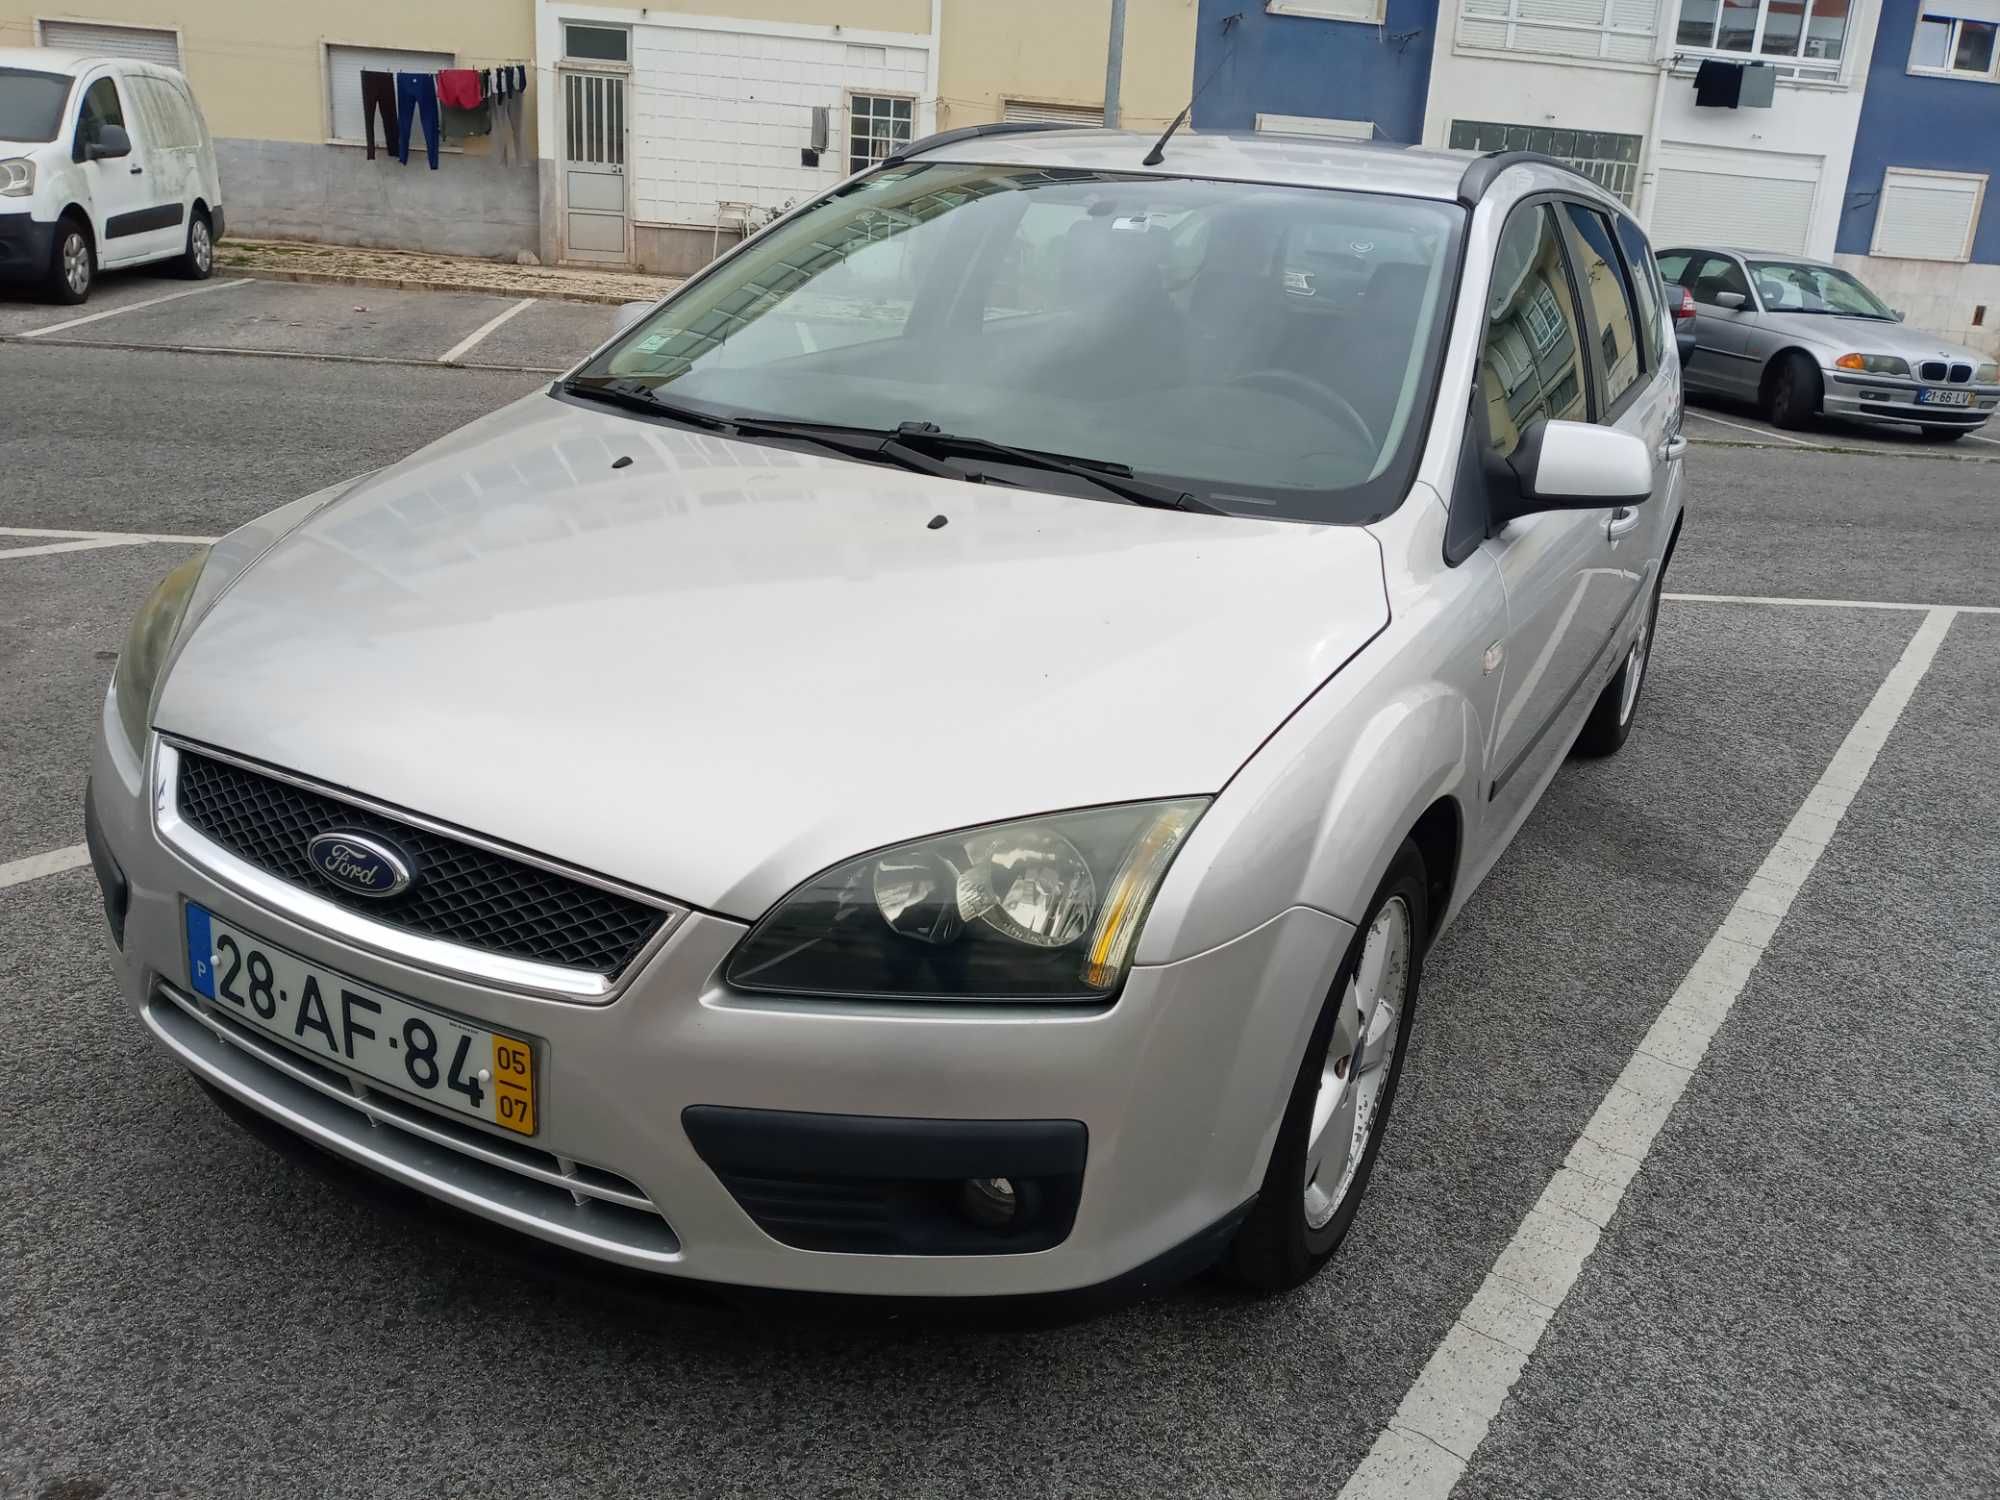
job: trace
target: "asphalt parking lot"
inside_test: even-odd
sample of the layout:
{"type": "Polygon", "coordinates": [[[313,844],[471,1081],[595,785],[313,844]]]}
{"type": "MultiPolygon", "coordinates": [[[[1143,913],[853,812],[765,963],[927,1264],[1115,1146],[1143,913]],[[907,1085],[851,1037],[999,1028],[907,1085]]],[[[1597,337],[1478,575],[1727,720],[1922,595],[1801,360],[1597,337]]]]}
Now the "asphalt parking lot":
{"type": "Polygon", "coordinates": [[[188,284],[114,276],[82,311],[0,301],[0,978],[9,1001],[0,1093],[0,1493],[50,1500],[159,1495],[618,1495],[1947,1496],[2000,1494],[2000,922],[2000,445],[1770,433],[1740,411],[1690,421],[1690,508],[1637,729],[1618,757],[1569,766],[1427,965],[1410,1063],[1372,1190],[1342,1256],[1297,1294],[1257,1304],[1206,1281],[1076,1323],[1012,1325],[799,1304],[633,1296],[589,1276],[552,1278],[426,1217],[389,1213],[275,1157],[220,1116],[112,993],[93,878],[75,859],[87,741],[130,616],[155,581],[197,544],[283,501],[398,457],[533,388],[608,332],[612,308],[535,303],[451,353],[515,304],[499,299],[276,284],[188,284]],[[1675,1050],[1698,1016],[1717,1024],[1705,1055],[1675,1050]]]}

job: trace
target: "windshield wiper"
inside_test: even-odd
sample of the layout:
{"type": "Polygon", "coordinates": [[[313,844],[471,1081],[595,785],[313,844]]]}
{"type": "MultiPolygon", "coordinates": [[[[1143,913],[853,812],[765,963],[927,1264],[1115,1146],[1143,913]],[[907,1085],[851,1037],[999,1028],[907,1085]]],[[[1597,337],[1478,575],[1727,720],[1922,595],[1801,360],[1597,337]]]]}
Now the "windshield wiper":
{"type": "Polygon", "coordinates": [[[634,378],[572,377],[560,383],[563,393],[634,411],[663,417],[707,430],[727,432],[735,429],[732,422],[661,396],[655,388],[634,378]]]}
{"type": "Polygon", "coordinates": [[[1138,478],[1126,464],[1018,448],[976,436],[951,434],[928,422],[904,422],[896,429],[895,440],[905,445],[970,458],[982,458],[1078,477],[1137,505],[1211,514],[1226,514],[1221,509],[1182,489],[1138,478]]]}

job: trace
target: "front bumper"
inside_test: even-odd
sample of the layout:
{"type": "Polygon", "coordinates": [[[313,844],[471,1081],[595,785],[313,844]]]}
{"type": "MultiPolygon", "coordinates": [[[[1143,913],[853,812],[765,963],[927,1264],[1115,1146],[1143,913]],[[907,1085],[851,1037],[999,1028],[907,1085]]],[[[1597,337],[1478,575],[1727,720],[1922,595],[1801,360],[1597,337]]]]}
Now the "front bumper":
{"type": "Polygon", "coordinates": [[[11,283],[39,282],[49,273],[56,224],[39,222],[26,212],[0,213],[0,282],[11,283]]]}
{"type": "Polygon", "coordinates": [[[1967,385],[1950,386],[1907,379],[1824,371],[1823,414],[1860,422],[1897,422],[1937,429],[1976,430],[1986,423],[2000,404],[2000,387],[1967,385]],[[1967,392],[1972,404],[1966,407],[1941,407],[1917,404],[1916,396],[1920,389],[1941,389],[1967,392]]]}
{"type": "Polygon", "coordinates": [[[329,1152],[497,1224],[628,1267],[716,1282],[801,1291],[948,1297],[1058,1292],[1116,1281],[1231,1219],[1258,1188],[1281,1107],[1332,970],[1353,934],[1346,922],[1296,907],[1233,941],[1173,964],[1135,969],[1116,1005],[1092,1009],[777,1001],[729,992],[718,975],[745,926],[697,911],[685,919],[611,1003],[592,1005],[518,993],[418,968],[260,906],[164,845],[153,828],[151,767],[134,763],[108,699],[91,780],[95,827],[126,882],[123,949],[115,955],[126,1000],[163,1044],[213,1088],[329,1152]],[[537,1136],[526,1142],[375,1088],[360,1095],[340,1071],[213,1014],[190,992],[182,934],[186,899],[346,975],[544,1042],[537,1136]],[[963,1175],[1020,1175],[1057,1206],[1057,1234],[982,1246],[950,1232],[948,1204],[963,1175]],[[870,1252],[830,1249],[797,1225],[886,1214],[887,1236],[870,1252]],[[855,1131],[892,1142],[870,1171],[856,1167],[855,1131]],[[720,1144],[702,1126],[719,1115],[758,1127],[720,1144]],[[763,1128],[805,1119],[805,1135],[763,1128]]]}

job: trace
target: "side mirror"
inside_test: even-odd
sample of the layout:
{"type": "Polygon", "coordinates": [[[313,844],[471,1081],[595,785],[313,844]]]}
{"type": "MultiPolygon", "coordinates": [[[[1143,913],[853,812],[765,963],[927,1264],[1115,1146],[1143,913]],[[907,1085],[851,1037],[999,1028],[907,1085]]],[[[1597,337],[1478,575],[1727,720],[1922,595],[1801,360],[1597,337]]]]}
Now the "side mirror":
{"type": "Polygon", "coordinates": [[[1550,510],[1602,509],[1640,504],[1651,497],[1653,480],[1652,457],[1644,440],[1632,434],[1593,424],[1561,420],[1535,421],[1523,433],[1514,453],[1505,460],[1516,482],[1517,494],[1496,505],[1498,520],[1550,510]]]}
{"type": "Polygon", "coordinates": [[[1714,299],[1717,305],[1728,310],[1739,310],[1746,305],[1747,299],[1744,294],[1731,291],[1724,291],[1716,294],[1714,299]]]}
{"type": "Polygon", "coordinates": [[[643,301],[635,301],[621,304],[618,308],[614,317],[613,335],[623,333],[651,313],[657,304],[643,301]]]}
{"type": "Polygon", "coordinates": [[[115,159],[129,156],[132,148],[129,134],[121,125],[106,123],[99,127],[96,139],[85,144],[85,160],[115,159]]]}

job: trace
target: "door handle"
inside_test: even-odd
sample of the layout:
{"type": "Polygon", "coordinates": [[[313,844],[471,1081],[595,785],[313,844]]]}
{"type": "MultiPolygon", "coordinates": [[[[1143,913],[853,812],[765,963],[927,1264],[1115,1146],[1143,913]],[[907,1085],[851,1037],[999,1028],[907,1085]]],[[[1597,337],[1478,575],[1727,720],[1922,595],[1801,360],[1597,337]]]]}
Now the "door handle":
{"type": "Polygon", "coordinates": [[[130,175],[138,175],[142,173],[144,169],[139,163],[133,163],[128,170],[130,175]]]}
{"type": "Polygon", "coordinates": [[[1635,508],[1619,507],[1612,512],[1606,523],[1606,535],[1614,543],[1631,532],[1639,525],[1641,518],[1640,512],[1635,508]]]}
{"type": "Polygon", "coordinates": [[[1688,438],[1677,432],[1664,439],[1656,451],[1657,457],[1664,462],[1670,462],[1682,458],[1688,447],[1688,438]]]}

